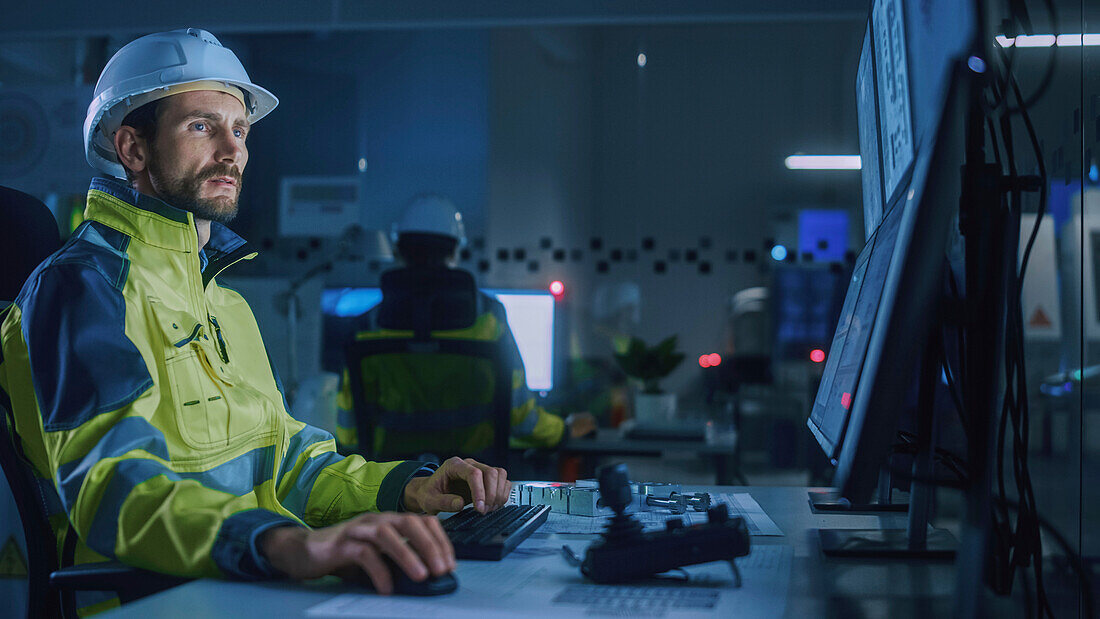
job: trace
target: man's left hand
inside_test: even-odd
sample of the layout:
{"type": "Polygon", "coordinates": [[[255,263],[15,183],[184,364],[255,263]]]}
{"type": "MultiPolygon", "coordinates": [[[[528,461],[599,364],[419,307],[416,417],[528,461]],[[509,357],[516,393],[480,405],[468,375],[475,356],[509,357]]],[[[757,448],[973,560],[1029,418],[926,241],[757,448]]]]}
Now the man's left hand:
{"type": "Polygon", "coordinates": [[[434,514],[441,512],[456,512],[472,502],[478,512],[487,513],[507,503],[511,489],[511,484],[504,469],[489,466],[469,458],[452,457],[444,462],[431,476],[415,478],[409,481],[404,490],[404,504],[407,511],[434,514]]]}

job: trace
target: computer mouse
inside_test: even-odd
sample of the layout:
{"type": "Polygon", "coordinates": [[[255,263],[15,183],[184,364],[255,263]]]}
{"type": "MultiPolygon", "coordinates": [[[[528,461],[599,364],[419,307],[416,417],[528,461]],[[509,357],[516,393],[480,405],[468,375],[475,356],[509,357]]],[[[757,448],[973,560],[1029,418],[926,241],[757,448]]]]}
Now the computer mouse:
{"type": "MultiPolygon", "coordinates": [[[[415,582],[387,556],[383,556],[384,560],[390,571],[394,584],[394,593],[398,595],[415,596],[434,596],[452,593],[458,589],[458,581],[452,573],[445,574],[441,576],[430,576],[422,582],[415,582]]],[[[367,579],[364,584],[369,590],[374,590],[373,584],[367,579]]]]}

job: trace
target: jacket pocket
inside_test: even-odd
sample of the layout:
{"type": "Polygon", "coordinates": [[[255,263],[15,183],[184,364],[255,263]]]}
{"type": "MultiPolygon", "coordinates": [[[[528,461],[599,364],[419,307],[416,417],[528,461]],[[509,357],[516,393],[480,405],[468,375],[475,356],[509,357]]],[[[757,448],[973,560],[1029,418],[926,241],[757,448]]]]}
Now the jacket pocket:
{"type": "Polygon", "coordinates": [[[185,443],[197,448],[224,446],[235,438],[252,433],[262,421],[263,416],[234,405],[235,380],[218,353],[207,325],[186,312],[168,308],[156,301],[152,305],[159,326],[165,337],[165,376],[171,387],[164,391],[170,392],[179,434],[185,443]]]}

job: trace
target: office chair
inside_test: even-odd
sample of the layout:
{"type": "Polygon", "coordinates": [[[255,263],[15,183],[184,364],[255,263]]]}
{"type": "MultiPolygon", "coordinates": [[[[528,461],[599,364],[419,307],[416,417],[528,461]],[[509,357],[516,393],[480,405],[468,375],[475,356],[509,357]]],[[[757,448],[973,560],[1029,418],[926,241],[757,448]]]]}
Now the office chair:
{"type": "Polygon", "coordinates": [[[512,381],[513,369],[499,342],[430,337],[433,331],[448,331],[470,327],[475,323],[478,292],[471,275],[464,270],[442,269],[401,269],[388,271],[382,275],[383,305],[379,308],[378,325],[382,329],[413,332],[411,337],[385,337],[353,340],[345,350],[360,448],[365,456],[376,459],[417,458],[428,452],[442,460],[452,456],[477,456],[487,463],[502,467],[507,465],[511,420],[512,381]],[[388,384],[385,376],[377,375],[378,397],[366,398],[363,381],[364,361],[389,355],[387,366],[406,369],[420,380],[420,393],[445,394],[455,387],[447,382],[455,378],[416,370],[439,366],[455,356],[464,358],[469,380],[484,380],[492,395],[488,402],[468,402],[459,406],[438,404],[415,410],[389,410],[383,407],[389,393],[401,387],[388,384]],[[492,421],[494,439],[488,451],[480,454],[464,453],[453,437],[457,432],[474,427],[486,421],[492,421]],[[396,437],[398,447],[388,446],[386,442],[396,437]]]}
{"type": "MultiPolygon", "coordinates": [[[[9,396],[0,388],[0,464],[16,502],[26,542],[28,558],[28,618],[77,617],[75,591],[114,591],[124,603],[179,584],[187,580],[130,567],[115,561],[73,566],[76,534],[70,525],[62,552],[58,557],[56,536],[49,521],[50,503],[60,503],[51,484],[39,478],[22,451],[9,396]]],[[[61,246],[58,226],[46,205],[30,195],[0,186],[0,265],[0,308],[16,298],[25,280],[38,264],[61,246]]],[[[0,309],[0,322],[7,313],[0,309]]]]}

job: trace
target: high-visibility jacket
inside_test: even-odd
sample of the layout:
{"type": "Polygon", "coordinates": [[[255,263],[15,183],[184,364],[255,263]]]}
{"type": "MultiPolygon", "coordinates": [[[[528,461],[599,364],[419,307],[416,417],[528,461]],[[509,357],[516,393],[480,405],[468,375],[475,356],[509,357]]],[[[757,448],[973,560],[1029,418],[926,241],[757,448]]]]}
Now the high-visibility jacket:
{"type": "Polygon", "coordinates": [[[0,386],[8,395],[24,453],[57,497],[55,527],[62,535],[70,523],[78,535],[76,563],[114,558],[140,568],[189,577],[263,578],[275,575],[256,547],[259,534],[275,525],[327,526],[365,511],[397,510],[406,481],[426,471],[419,462],[376,463],[337,454],[333,436],[292,418],[253,315],[240,293],[219,285],[215,277],[233,263],[255,256],[240,237],[214,222],[208,244],[200,251],[192,215],[113,180],[94,179],[89,190],[85,219],[66,244],[34,271],[0,325],[0,386]]]}
{"type": "MultiPolygon", "coordinates": [[[[444,409],[489,403],[492,398],[492,371],[483,360],[441,356],[426,363],[415,356],[387,355],[364,360],[361,376],[364,397],[380,403],[385,410],[394,411],[430,410],[433,406],[444,409]],[[446,391],[432,388],[444,382],[447,386],[446,391]]],[[[477,296],[476,319],[472,326],[462,329],[432,331],[431,338],[498,342],[508,353],[513,369],[510,443],[513,448],[550,447],[560,444],[566,433],[563,419],[538,406],[533,393],[527,388],[523,362],[513,336],[508,326],[504,307],[499,301],[479,292],[477,296]]],[[[474,455],[491,446],[494,433],[491,419],[454,432],[433,432],[427,429],[405,439],[411,445],[445,445],[465,455],[474,455]]],[[[343,452],[355,452],[358,448],[358,435],[348,371],[345,367],[337,403],[338,422],[337,439],[343,452]]],[[[384,329],[378,323],[381,304],[361,316],[356,327],[355,339],[408,338],[414,335],[412,331],[384,329]]],[[[373,453],[404,452],[402,435],[378,429],[376,433],[373,453]]]]}

